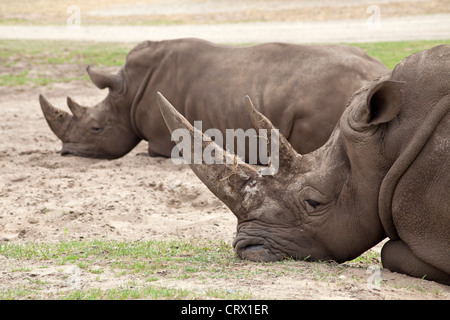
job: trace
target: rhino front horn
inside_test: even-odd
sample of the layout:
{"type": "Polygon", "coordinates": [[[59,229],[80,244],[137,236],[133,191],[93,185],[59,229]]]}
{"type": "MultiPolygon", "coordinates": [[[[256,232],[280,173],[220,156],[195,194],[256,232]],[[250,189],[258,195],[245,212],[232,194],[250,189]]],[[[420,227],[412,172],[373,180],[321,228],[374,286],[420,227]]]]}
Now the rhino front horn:
{"type": "Polygon", "coordinates": [[[302,155],[298,153],[291,145],[287,139],[276,129],[269,119],[262,114],[257,109],[253,104],[249,96],[245,96],[246,107],[249,114],[253,124],[257,130],[262,129],[267,130],[268,137],[267,138],[267,142],[268,146],[267,150],[273,150],[270,146],[271,141],[278,141],[278,145],[279,151],[277,154],[271,154],[271,157],[278,158],[279,167],[278,172],[293,172],[293,167],[302,167],[302,155]],[[271,139],[273,134],[275,139],[271,139]]]}
{"type": "MultiPolygon", "coordinates": [[[[191,159],[186,159],[194,172],[199,178],[208,188],[212,192],[223,202],[224,202],[239,219],[244,219],[248,213],[242,205],[246,199],[248,184],[255,184],[262,179],[254,168],[238,159],[235,155],[228,152],[216,144],[210,138],[199,131],[190,124],[170,103],[162,94],[158,92],[157,97],[161,112],[165,122],[171,133],[178,129],[186,130],[191,137],[191,142],[198,136],[202,137],[202,149],[214,147],[215,152],[223,158],[217,163],[209,164],[203,163],[197,164],[191,159]]],[[[194,146],[194,142],[191,145],[191,155],[195,154],[194,146]]]]}
{"type": "Polygon", "coordinates": [[[39,99],[42,111],[49,126],[54,133],[58,138],[62,140],[62,138],[73,116],[64,111],[58,109],[52,106],[50,102],[42,95],[40,94],[39,99]]]}

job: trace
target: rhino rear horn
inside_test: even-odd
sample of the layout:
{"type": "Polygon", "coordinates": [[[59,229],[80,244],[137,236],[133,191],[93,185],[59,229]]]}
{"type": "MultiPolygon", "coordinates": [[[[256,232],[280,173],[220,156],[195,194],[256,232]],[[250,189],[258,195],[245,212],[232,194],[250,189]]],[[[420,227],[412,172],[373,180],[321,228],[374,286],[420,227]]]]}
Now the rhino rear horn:
{"type": "Polygon", "coordinates": [[[251,119],[253,124],[257,130],[266,129],[268,135],[267,142],[268,146],[267,150],[271,150],[270,144],[272,140],[272,134],[278,135],[275,137],[279,144],[279,170],[290,170],[294,164],[298,164],[302,157],[291,145],[288,141],[278,130],[275,131],[271,129],[276,129],[269,119],[259,112],[252,102],[249,96],[246,96],[245,99],[246,103],[246,107],[251,119]]]}
{"type": "Polygon", "coordinates": [[[80,105],[72,99],[69,97],[67,97],[67,104],[69,108],[73,114],[76,118],[80,118],[86,113],[87,109],[86,107],[80,105]]]}
{"type": "MultiPolygon", "coordinates": [[[[216,144],[208,137],[196,129],[178,112],[162,94],[158,92],[157,95],[161,112],[165,122],[171,133],[175,130],[180,129],[184,129],[189,131],[192,142],[199,134],[202,138],[202,150],[213,147],[216,152],[220,152],[223,158],[221,163],[205,164],[207,163],[196,164],[188,159],[191,168],[204,184],[223,202],[229,207],[238,218],[242,219],[246,217],[246,211],[242,206],[247,193],[245,191],[248,183],[254,183],[261,179],[254,168],[238,159],[235,155],[228,152],[216,144]]],[[[194,142],[191,145],[191,155],[195,153],[194,146],[194,142]]]]}
{"type": "Polygon", "coordinates": [[[90,65],[86,69],[92,82],[100,89],[108,88],[114,91],[121,91],[123,87],[123,82],[120,74],[113,74],[102,71],[97,69],[90,65]]]}
{"type": "Polygon", "coordinates": [[[62,140],[64,134],[69,124],[72,119],[72,115],[64,111],[58,109],[51,105],[51,104],[43,95],[39,95],[39,99],[42,111],[49,126],[56,136],[61,140],[62,140]]]}

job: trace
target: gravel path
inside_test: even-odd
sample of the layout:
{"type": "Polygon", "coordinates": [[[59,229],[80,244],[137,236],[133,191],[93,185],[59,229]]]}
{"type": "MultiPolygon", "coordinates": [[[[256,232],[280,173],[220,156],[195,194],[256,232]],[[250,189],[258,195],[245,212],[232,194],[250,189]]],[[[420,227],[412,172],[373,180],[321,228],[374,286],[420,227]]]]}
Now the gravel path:
{"type": "Polygon", "coordinates": [[[61,40],[109,41],[132,42],[138,42],[144,40],[157,40],[187,37],[196,37],[220,43],[237,43],[278,41],[298,43],[349,42],[363,42],[413,40],[431,40],[450,39],[450,14],[420,15],[419,16],[380,18],[379,23],[375,20],[369,21],[365,19],[351,20],[340,20],[321,22],[272,22],[192,25],[136,26],[82,26],[76,28],[64,26],[0,26],[0,39],[38,39],[61,40]]]}

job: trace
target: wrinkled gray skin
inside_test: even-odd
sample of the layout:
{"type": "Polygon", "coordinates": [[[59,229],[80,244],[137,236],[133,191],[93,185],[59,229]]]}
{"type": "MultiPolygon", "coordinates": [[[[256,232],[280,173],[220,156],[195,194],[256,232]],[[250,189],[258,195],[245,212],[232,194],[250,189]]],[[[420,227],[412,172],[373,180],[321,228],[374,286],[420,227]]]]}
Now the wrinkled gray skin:
{"type": "Polygon", "coordinates": [[[149,155],[169,157],[174,144],[163,121],[157,104],[156,91],[162,91],[189,121],[202,120],[203,130],[214,128],[221,130],[225,138],[225,129],[252,129],[252,123],[240,98],[247,94],[255,98],[260,109],[286,137],[297,151],[303,153],[315,150],[326,142],[344,108],[345,102],[353,92],[372,79],[389,71],[381,62],[368,56],[359,48],[338,45],[322,46],[306,46],[276,43],[245,47],[235,47],[219,45],[196,39],[182,39],[158,42],[147,41],[138,45],[128,54],[126,62],[118,74],[108,74],[91,67],[86,70],[95,85],[100,88],[109,88],[109,93],[103,101],[91,108],[82,107],[68,97],[68,105],[73,115],[54,108],[44,97],[40,96],[41,107],[49,126],[63,143],[61,154],[110,159],[121,157],[134,148],[141,139],[148,141],[149,155]]]}
{"type": "MultiPolygon", "coordinates": [[[[450,284],[450,113],[450,46],[444,45],[412,55],[400,62],[392,72],[375,80],[355,93],[349,100],[348,105],[328,142],[318,150],[302,156],[293,149],[285,138],[280,135],[280,170],[273,176],[260,176],[252,166],[241,162],[230,165],[191,165],[192,169],[211,191],[229,207],[238,219],[237,235],[233,244],[238,257],[257,261],[272,261],[289,257],[314,260],[333,260],[340,262],[353,259],[385,238],[391,239],[382,248],[382,262],[384,267],[397,272],[450,284]]],[[[160,107],[169,129],[190,128],[189,123],[176,112],[167,100],[160,96],[160,107]]],[[[247,96],[247,108],[256,127],[271,128],[272,124],[253,105],[247,96]]],[[[205,138],[204,147],[213,142],[205,138]]],[[[226,151],[223,157],[233,157],[226,151]]]]}

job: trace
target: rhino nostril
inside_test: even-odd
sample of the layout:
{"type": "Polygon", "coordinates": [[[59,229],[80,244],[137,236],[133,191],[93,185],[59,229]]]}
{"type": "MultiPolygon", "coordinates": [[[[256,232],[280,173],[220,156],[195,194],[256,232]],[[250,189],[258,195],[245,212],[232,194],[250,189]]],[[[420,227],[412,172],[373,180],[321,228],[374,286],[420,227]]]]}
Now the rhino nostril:
{"type": "Polygon", "coordinates": [[[63,150],[59,153],[63,156],[67,156],[72,154],[68,151],[63,150]]]}
{"type": "Polygon", "coordinates": [[[276,261],[280,260],[275,254],[271,253],[269,249],[262,245],[249,245],[241,250],[239,254],[242,259],[251,260],[249,261],[268,262],[276,261]]]}
{"type": "Polygon", "coordinates": [[[61,148],[60,154],[63,156],[71,154],[69,152],[65,147],[63,144],[62,150],[61,148]]]}

